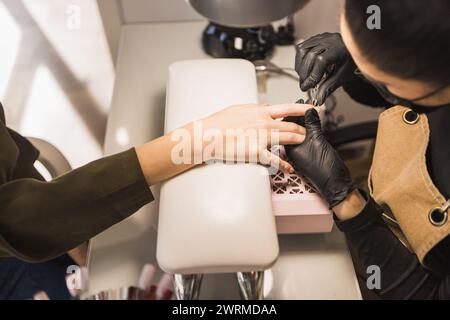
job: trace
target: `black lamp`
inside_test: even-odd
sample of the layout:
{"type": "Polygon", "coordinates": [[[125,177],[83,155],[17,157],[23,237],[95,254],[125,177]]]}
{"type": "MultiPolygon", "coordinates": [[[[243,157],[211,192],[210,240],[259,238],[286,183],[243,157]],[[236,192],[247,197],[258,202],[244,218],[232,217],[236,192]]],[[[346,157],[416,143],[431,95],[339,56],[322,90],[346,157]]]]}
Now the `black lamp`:
{"type": "Polygon", "coordinates": [[[200,14],[211,21],[203,33],[202,42],[204,50],[213,57],[226,58],[243,58],[253,61],[267,58],[271,53],[275,45],[285,45],[294,43],[294,28],[291,21],[275,30],[271,23],[278,20],[291,16],[305,5],[310,0],[189,0],[190,5],[200,14]]]}

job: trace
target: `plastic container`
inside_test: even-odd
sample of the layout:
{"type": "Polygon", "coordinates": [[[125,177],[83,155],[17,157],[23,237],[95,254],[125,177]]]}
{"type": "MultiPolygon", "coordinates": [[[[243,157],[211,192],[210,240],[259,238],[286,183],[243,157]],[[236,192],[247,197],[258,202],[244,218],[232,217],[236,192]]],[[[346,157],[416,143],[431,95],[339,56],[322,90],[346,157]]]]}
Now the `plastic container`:
{"type": "MultiPolygon", "coordinates": [[[[273,212],[276,217],[277,234],[294,234],[317,233],[324,233],[331,232],[333,225],[333,220],[332,213],[328,208],[327,204],[307,181],[305,178],[297,174],[292,174],[280,171],[271,176],[272,198],[273,212]]],[[[284,157],[284,149],[278,146],[281,156],[284,157]]]]}

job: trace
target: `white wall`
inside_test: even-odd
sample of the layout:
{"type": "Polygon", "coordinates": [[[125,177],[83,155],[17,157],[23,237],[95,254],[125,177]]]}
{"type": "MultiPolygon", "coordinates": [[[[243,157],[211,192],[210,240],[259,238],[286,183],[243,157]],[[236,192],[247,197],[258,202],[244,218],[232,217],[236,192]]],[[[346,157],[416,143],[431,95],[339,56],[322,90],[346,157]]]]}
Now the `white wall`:
{"type": "Polygon", "coordinates": [[[313,35],[324,32],[339,32],[339,14],[341,7],[343,1],[337,0],[311,0],[306,6],[295,15],[295,24],[298,34],[303,38],[307,38],[313,35]]]}
{"type": "Polygon", "coordinates": [[[186,21],[203,19],[190,6],[186,0],[97,0],[98,5],[110,49],[112,60],[115,66],[118,50],[121,30],[123,24],[180,21],[186,21]]]}
{"type": "MultiPolygon", "coordinates": [[[[117,53],[118,42],[120,37],[120,28],[121,24],[158,22],[169,21],[182,21],[203,19],[190,7],[186,0],[97,0],[112,54],[115,57],[117,53]]],[[[318,33],[327,31],[334,32],[338,31],[338,13],[342,0],[312,0],[309,4],[296,15],[296,26],[300,36],[305,38],[318,33]]]]}
{"type": "Polygon", "coordinates": [[[185,0],[120,0],[123,14],[124,23],[160,22],[165,21],[183,21],[200,19],[200,17],[190,6],[185,0]]]}
{"type": "Polygon", "coordinates": [[[121,8],[119,0],[97,0],[97,2],[105,33],[108,43],[112,61],[115,66],[118,51],[121,31],[121,27],[123,22],[121,8]]]}
{"type": "MultiPolygon", "coordinates": [[[[147,23],[169,21],[178,21],[197,20],[202,18],[188,5],[185,0],[97,0],[103,20],[113,59],[115,62],[120,35],[120,24],[147,23]]],[[[299,37],[305,39],[313,35],[324,32],[339,32],[339,14],[344,0],[312,0],[301,11],[296,14],[295,19],[296,30],[299,37]]],[[[367,108],[363,108],[358,104],[352,101],[342,90],[337,90],[336,95],[338,100],[339,108],[336,114],[343,115],[348,123],[372,120],[376,118],[380,111],[367,108]]]]}

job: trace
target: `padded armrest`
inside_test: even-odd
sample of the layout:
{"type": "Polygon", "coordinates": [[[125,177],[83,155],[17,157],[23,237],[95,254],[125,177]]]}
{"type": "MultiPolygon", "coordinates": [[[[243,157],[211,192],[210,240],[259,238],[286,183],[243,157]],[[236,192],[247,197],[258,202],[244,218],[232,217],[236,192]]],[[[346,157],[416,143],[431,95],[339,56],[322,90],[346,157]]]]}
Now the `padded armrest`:
{"type": "MultiPolygon", "coordinates": [[[[257,164],[230,164],[216,163],[197,167],[166,182],[161,185],[157,251],[157,259],[162,269],[170,273],[190,274],[195,273],[239,272],[268,269],[276,260],[279,252],[275,221],[272,210],[270,181],[267,169],[257,164]]],[[[211,59],[178,62],[170,66],[167,88],[165,131],[170,131],[192,121],[205,117],[230,105],[242,103],[257,103],[256,75],[253,65],[249,61],[233,59],[211,59]]]]}

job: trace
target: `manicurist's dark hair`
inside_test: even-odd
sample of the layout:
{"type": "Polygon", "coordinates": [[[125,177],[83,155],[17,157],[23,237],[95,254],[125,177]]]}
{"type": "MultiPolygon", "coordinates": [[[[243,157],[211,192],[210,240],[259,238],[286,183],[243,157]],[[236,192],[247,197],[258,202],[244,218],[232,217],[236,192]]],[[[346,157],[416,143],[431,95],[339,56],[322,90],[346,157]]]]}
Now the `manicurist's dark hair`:
{"type": "Polygon", "coordinates": [[[450,0],[346,0],[345,7],[345,18],[358,48],[367,59],[383,71],[405,79],[416,79],[438,85],[450,84],[450,0]],[[371,14],[367,12],[367,8],[372,5],[377,5],[381,10],[381,29],[370,30],[367,26],[367,19],[371,14]]]}

